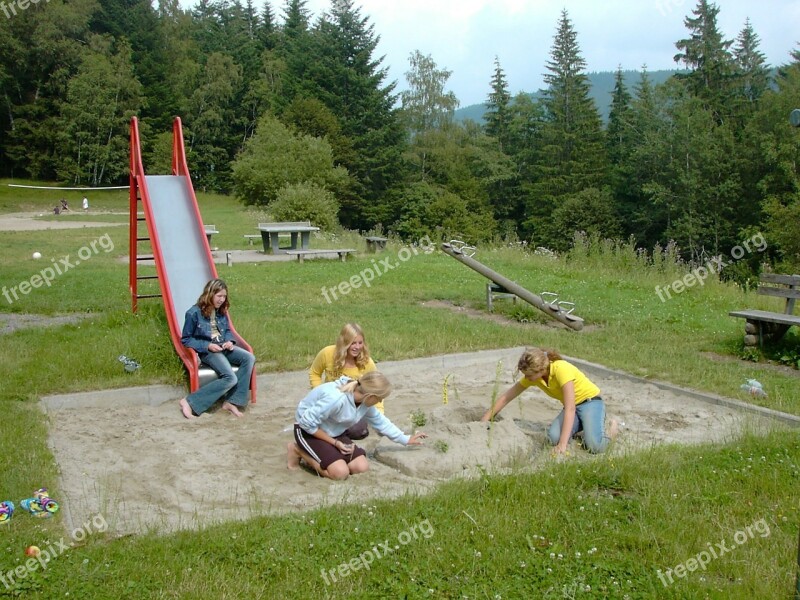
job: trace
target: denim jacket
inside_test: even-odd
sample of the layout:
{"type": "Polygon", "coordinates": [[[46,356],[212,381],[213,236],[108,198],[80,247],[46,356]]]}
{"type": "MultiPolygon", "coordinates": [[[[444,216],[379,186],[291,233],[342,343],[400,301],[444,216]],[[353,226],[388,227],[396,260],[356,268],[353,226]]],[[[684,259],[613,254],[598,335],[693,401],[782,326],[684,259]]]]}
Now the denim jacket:
{"type": "MultiPolygon", "coordinates": [[[[211,328],[211,323],[209,318],[204,317],[199,307],[195,304],[186,312],[184,324],[182,332],[181,343],[185,346],[192,349],[201,354],[207,353],[209,344],[212,343],[211,328]]],[[[222,337],[222,343],[229,341],[237,342],[236,341],[229,327],[227,316],[217,313],[216,318],[217,327],[222,337]]]]}

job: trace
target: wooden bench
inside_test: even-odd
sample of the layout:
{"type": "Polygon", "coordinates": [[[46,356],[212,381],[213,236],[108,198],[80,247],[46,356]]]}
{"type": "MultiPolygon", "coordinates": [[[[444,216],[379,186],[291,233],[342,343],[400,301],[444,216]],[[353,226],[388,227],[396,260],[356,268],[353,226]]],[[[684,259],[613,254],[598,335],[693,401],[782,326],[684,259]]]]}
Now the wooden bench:
{"type": "Polygon", "coordinates": [[[785,275],[768,273],[760,275],[760,284],[757,291],[758,295],[766,295],[785,299],[785,307],[783,313],[755,310],[731,311],[730,316],[746,319],[744,342],[745,346],[763,345],[764,341],[771,342],[779,341],[792,325],[800,325],[800,316],[793,315],[796,299],[800,297],[800,275],[785,275]]]}
{"type": "Polygon", "coordinates": [[[384,250],[388,241],[388,239],[384,237],[374,236],[369,236],[365,238],[367,244],[367,248],[368,252],[373,253],[384,250]]]}
{"type": "Polygon", "coordinates": [[[337,254],[340,260],[344,262],[349,254],[353,254],[357,251],[354,249],[317,249],[313,250],[285,250],[284,253],[293,256],[297,256],[298,262],[303,263],[305,258],[329,254],[337,254]]]}

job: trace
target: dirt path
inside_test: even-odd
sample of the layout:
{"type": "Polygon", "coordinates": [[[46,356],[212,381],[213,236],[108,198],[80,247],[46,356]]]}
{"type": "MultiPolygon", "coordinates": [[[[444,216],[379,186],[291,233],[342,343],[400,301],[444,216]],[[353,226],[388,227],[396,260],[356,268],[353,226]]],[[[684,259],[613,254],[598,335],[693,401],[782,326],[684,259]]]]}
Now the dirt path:
{"type": "Polygon", "coordinates": [[[127,222],[105,222],[80,220],[84,213],[78,212],[59,215],[57,219],[49,220],[43,220],[36,217],[44,217],[45,213],[27,212],[9,213],[0,215],[0,231],[38,231],[52,229],[69,229],[126,226],[127,222]]]}

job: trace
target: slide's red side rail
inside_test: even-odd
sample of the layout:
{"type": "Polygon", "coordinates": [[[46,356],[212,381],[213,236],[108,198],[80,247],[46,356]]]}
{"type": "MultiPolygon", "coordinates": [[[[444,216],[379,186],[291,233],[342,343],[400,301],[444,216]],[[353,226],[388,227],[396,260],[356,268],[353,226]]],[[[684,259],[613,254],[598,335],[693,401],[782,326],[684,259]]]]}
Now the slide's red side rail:
{"type": "MultiPolygon", "coordinates": [[[[216,268],[206,236],[202,219],[190,175],[186,158],[181,118],[176,116],[173,123],[172,175],[183,176],[197,217],[195,222],[199,225],[201,237],[204,241],[208,264],[214,277],[219,277],[216,268]]],[[[229,313],[228,319],[231,330],[237,341],[237,345],[251,352],[252,348],[240,335],[235,329],[232,317],[229,313]]],[[[256,374],[254,369],[251,379],[251,401],[255,404],[256,394],[256,374]]],[[[191,390],[195,391],[199,384],[191,381],[191,390]]],[[[197,358],[194,352],[190,351],[196,362],[197,358]]]]}

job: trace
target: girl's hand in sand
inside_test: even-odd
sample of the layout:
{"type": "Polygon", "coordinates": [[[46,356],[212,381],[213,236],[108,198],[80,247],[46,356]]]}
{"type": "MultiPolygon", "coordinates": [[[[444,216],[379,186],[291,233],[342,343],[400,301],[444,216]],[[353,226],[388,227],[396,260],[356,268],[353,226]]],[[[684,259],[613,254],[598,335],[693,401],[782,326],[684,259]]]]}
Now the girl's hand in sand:
{"type": "Polygon", "coordinates": [[[429,436],[425,432],[420,432],[411,436],[409,440],[408,445],[424,445],[423,440],[429,436]]]}

